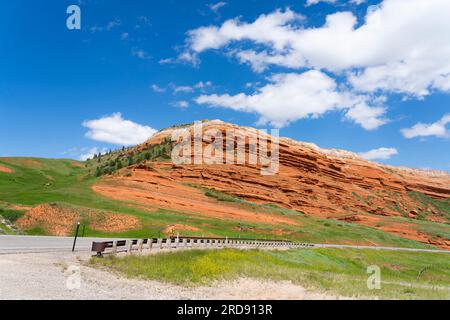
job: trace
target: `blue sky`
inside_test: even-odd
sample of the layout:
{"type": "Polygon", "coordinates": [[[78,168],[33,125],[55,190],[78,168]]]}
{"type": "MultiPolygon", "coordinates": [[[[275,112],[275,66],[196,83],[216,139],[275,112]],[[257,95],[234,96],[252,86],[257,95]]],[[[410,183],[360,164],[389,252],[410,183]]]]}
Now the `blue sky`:
{"type": "Polygon", "coordinates": [[[49,0],[45,2],[17,0],[0,2],[0,40],[0,156],[72,157],[77,159],[95,149],[101,150],[139,142],[146,135],[169,126],[201,119],[218,119],[243,125],[265,128],[281,127],[281,135],[313,143],[326,148],[339,148],[361,153],[374,160],[394,165],[450,170],[449,127],[450,77],[449,48],[450,6],[447,0],[423,1],[419,0],[349,1],[289,1],[261,0],[187,1],[49,0]],[[68,30],[66,8],[75,3],[81,8],[81,30],[68,30]],[[426,21],[423,15],[435,17],[426,21]]]}

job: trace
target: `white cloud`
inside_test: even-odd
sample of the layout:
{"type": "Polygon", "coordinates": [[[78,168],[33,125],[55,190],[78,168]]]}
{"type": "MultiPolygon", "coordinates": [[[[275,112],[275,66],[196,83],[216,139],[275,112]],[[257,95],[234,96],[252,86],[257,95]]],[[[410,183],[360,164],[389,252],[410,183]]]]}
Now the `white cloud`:
{"type": "Polygon", "coordinates": [[[201,81],[197,83],[194,87],[194,88],[199,89],[201,90],[212,86],[212,82],[211,81],[207,81],[205,82],[201,81]]]}
{"type": "Polygon", "coordinates": [[[197,67],[200,63],[200,62],[196,53],[185,51],[180,54],[175,61],[175,62],[179,62],[187,64],[191,64],[192,66],[197,67]]]}
{"type": "Polygon", "coordinates": [[[176,60],[172,58],[164,58],[159,60],[159,64],[165,65],[163,64],[171,64],[176,62],[176,60]]]}
{"type": "Polygon", "coordinates": [[[370,131],[387,122],[383,117],[385,109],[381,107],[370,107],[369,103],[377,102],[365,96],[357,96],[345,90],[340,91],[334,79],[319,71],[312,70],[301,74],[292,73],[275,75],[270,79],[270,83],[250,95],[242,93],[232,96],[228,94],[220,95],[202,95],[195,99],[197,103],[229,108],[234,110],[259,114],[261,123],[269,123],[278,127],[284,126],[295,120],[311,117],[318,117],[330,111],[342,110],[346,111],[346,117],[356,122],[370,131]]]}
{"type": "Polygon", "coordinates": [[[124,40],[128,40],[129,36],[129,33],[125,32],[124,31],[121,35],[121,40],[126,41],[124,40]]]}
{"type": "Polygon", "coordinates": [[[144,26],[151,26],[151,22],[149,18],[146,16],[140,16],[136,19],[138,20],[138,24],[135,27],[138,29],[144,26]]]}
{"type": "Polygon", "coordinates": [[[307,0],[306,5],[307,6],[315,5],[316,4],[320,2],[332,3],[332,4],[337,2],[337,0],[307,0]]]}
{"type": "Polygon", "coordinates": [[[194,91],[194,90],[195,89],[190,86],[174,86],[173,88],[173,92],[174,94],[183,93],[190,93],[194,91]]]}
{"type": "Polygon", "coordinates": [[[328,70],[336,74],[346,71],[355,90],[366,92],[386,91],[399,93],[417,97],[424,97],[434,90],[450,92],[450,32],[450,0],[385,0],[376,6],[370,6],[362,24],[358,25],[357,17],[352,12],[338,12],[327,16],[325,24],[321,27],[305,28],[302,24],[302,16],[289,9],[282,11],[278,10],[266,15],[262,15],[252,23],[242,22],[238,18],[226,21],[220,26],[208,26],[189,31],[187,41],[188,50],[181,55],[198,63],[198,54],[206,50],[215,49],[224,49],[229,53],[237,57],[240,62],[250,64],[255,71],[262,72],[271,64],[293,69],[311,68],[328,70]],[[249,49],[247,43],[253,43],[254,47],[249,49]],[[238,45],[245,42],[245,47],[238,45]],[[239,44],[233,49],[233,44],[239,44]]]}
{"type": "Polygon", "coordinates": [[[351,3],[358,5],[359,5],[363,3],[367,2],[367,0],[350,0],[350,4],[351,3]]]}
{"type": "Polygon", "coordinates": [[[93,140],[119,145],[127,146],[139,144],[144,142],[158,131],[148,126],[141,125],[131,121],[123,119],[121,113],[115,113],[95,120],[90,120],[83,122],[83,126],[89,129],[85,136],[93,140]]]}
{"type": "Polygon", "coordinates": [[[189,107],[189,103],[187,101],[183,100],[179,101],[177,101],[172,103],[173,106],[179,108],[184,109],[189,107]]]}
{"type": "Polygon", "coordinates": [[[382,147],[384,148],[380,148],[368,151],[369,152],[359,153],[359,155],[363,158],[364,158],[368,160],[387,160],[391,158],[393,156],[398,154],[398,153],[397,149],[393,148],[386,148],[382,147]]]}
{"type": "Polygon", "coordinates": [[[142,49],[133,48],[131,52],[131,55],[140,59],[146,60],[144,59],[149,59],[150,57],[146,51],[142,49]]]}
{"type": "Polygon", "coordinates": [[[191,86],[189,85],[184,85],[176,86],[178,85],[172,83],[169,85],[172,89],[174,94],[185,93],[183,94],[191,93],[195,92],[197,90],[204,91],[207,89],[212,87],[212,83],[211,81],[207,81],[203,82],[204,81],[200,81],[195,84],[191,86]]]}
{"type": "Polygon", "coordinates": [[[409,139],[417,137],[421,137],[434,136],[442,138],[450,138],[450,129],[445,128],[450,122],[450,114],[446,114],[438,121],[434,123],[428,124],[419,123],[410,128],[406,128],[401,130],[404,137],[409,139]]]}
{"type": "Polygon", "coordinates": [[[388,121],[384,116],[387,111],[385,107],[381,106],[369,106],[367,103],[367,99],[362,99],[362,101],[356,104],[346,112],[345,116],[349,119],[360,125],[367,130],[373,130],[387,123],[388,121]]]}
{"type": "Polygon", "coordinates": [[[106,26],[106,30],[109,31],[121,25],[122,24],[120,20],[119,19],[115,19],[115,20],[108,22],[106,26]]]}
{"type": "Polygon", "coordinates": [[[104,26],[95,25],[89,28],[90,32],[93,33],[101,32],[106,31],[110,31],[115,28],[119,27],[122,23],[121,20],[117,19],[110,21],[104,26]]]}
{"type": "Polygon", "coordinates": [[[106,148],[100,149],[96,147],[94,147],[86,151],[86,153],[82,154],[79,156],[79,160],[84,161],[88,160],[89,159],[93,159],[94,155],[101,153],[102,154],[107,152],[107,150],[106,148]]]}
{"type": "Polygon", "coordinates": [[[222,1],[212,4],[207,5],[209,9],[215,13],[216,13],[223,7],[227,5],[227,3],[222,1]]]}
{"type": "Polygon", "coordinates": [[[166,91],[166,89],[159,86],[155,84],[152,84],[151,87],[152,90],[157,93],[162,93],[166,91]]]}

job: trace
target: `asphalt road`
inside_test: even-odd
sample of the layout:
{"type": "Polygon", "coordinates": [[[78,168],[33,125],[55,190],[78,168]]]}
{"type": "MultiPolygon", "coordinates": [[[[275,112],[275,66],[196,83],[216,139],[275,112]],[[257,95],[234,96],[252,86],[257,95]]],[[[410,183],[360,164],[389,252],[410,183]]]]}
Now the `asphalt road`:
{"type": "MultiPolygon", "coordinates": [[[[0,236],[0,254],[25,253],[55,252],[70,252],[72,249],[74,238],[72,237],[56,237],[34,236],[0,236]]],[[[93,241],[108,241],[113,239],[83,238],[77,238],[76,251],[81,251],[90,252],[93,241]]]]}
{"type": "MultiPolygon", "coordinates": [[[[74,238],[72,237],[56,237],[34,236],[0,236],[0,254],[34,253],[55,252],[70,252],[72,249],[74,238]]],[[[313,248],[328,248],[351,249],[391,250],[396,251],[424,252],[450,253],[450,250],[428,249],[402,248],[390,247],[359,246],[347,245],[317,244],[313,244],[313,248]]],[[[79,252],[90,252],[93,241],[103,241],[122,240],[124,239],[88,238],[77,238],[76,251],[79,252]]]]}

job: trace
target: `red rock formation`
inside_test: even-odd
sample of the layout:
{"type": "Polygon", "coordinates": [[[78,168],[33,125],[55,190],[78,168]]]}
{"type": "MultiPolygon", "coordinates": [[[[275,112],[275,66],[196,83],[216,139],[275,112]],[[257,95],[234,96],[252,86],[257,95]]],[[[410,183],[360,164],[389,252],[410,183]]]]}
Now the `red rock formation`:
{"type": "MultiPolygon", "coordinates": [[[[414,211],[419,212],[428,209],[409,196],[408,191],[416,191],[438,199],[446,199],[450,197],[450,174],[442,172],[431,172],[402,168],[390,167],[367,161],[350,152],[321,149],[312,144],[297,142],[290,139],[280,138],[279,174],[264,177],[260,171],[262,165],[239,165],[235,164],[213,165],[174,165],[169,162],[160,162],[152,164],[155,170],[180,183],[189,183],[216,189],[249,201],[260,203],[273,203],[288,208],[325,217],[331,217],[348,213],[370,213],[380,215],[410,215],[414,211]]],[[[238,129],[245,133],[255,129],[239,127],[218,121],[203,123],[203,130],[216,129],[222,131],[224,138],[226,129],[238,129]]],[[[145,150],[150,145],[159,144],[164,139],[171,136],[174,129],[169,129],[161,132],[134,150],[145,150]]],[[[133,179],[145,178],[146,168],[136,168],[133,179]]],[[[250,151],[247,145],[246,152],[250,151]]],[[[433,209],[435,214],[440,214],[433,209]]],[[[204,146],[208,145],[204,140],[204,146]]]]}

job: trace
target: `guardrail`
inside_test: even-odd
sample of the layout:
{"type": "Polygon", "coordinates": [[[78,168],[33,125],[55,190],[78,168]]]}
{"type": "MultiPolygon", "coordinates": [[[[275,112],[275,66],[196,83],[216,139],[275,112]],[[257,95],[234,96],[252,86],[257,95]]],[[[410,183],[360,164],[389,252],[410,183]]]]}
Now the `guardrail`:
{"type": "Polygon", "coordinates": [[[304,243],[300,243],[283,240],[252,239],[232,238],[216,238],[194,237],[171,237],[167,238],[158,238],[136,239],[121,240],[104,242],[93,242],[92,247],[92,252],[95,252],[98,257],[104,254],[116,254],[122,252],[130,253],[133,251],[143,252],[145,250],[184,249],[197,248],[265,248],[269,249],[280,248],[311,248],[315,246],[314,244],[304,243]]]}

